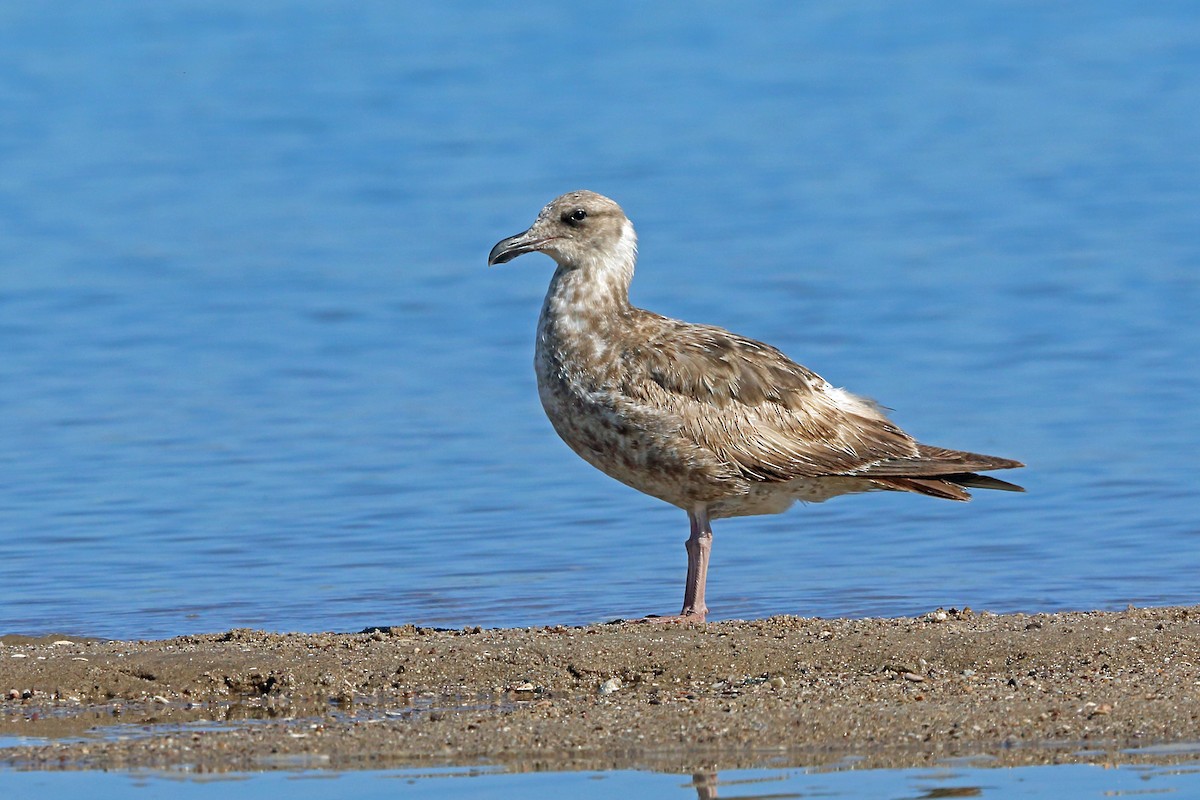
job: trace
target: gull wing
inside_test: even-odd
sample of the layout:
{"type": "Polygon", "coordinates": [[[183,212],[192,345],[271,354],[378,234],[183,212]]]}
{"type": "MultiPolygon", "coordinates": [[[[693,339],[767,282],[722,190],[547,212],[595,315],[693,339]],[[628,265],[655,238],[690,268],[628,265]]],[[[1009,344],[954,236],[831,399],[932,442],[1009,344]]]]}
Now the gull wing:
{"type": "Polygon", "coordinates": [[[635,335],[630,337],[633,349],[624,354],[626,395],[678,417],[681,434],[756,480],[783,481],[797,478],[855,474],[877,463],[919,458],[918,444],[889,420],[875,404],[837,388],[771,346],[710,326],[691,325],[644,312],[635,335]]]}

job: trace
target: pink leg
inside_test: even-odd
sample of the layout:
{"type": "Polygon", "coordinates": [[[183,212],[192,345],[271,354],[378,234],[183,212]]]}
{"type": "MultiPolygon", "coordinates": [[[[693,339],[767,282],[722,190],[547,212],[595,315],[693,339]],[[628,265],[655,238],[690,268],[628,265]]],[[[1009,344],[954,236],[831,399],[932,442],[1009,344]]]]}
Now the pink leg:
{"type": "Polygon", "coordinates": [[[655,624],[670,623],[703,623],[706,617],[705,592],[706,577],[712,543],[712,534],[707,508],[703,506],[698,506],[689,512],[690,536],[685,545],[688,555],[688,567],[683,608],[679,615],[669,616],[650,616],[637,621],[655,624]]]}
{"type": "Polygon", "coordinates": [[[703,623],[707,612],[705,601],[706,578],[712,543],[712,533],[707,508],[703,506],[698,506],[689,512],[690,536],[685,545],[688,556],[688,566],[683,607],[679,617],[703,623]]]}

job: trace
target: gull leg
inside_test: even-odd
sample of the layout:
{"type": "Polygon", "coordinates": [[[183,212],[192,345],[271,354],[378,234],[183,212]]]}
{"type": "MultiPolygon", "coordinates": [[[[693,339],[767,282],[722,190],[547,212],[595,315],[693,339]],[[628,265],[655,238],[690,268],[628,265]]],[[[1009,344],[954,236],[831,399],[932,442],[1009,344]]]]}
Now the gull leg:
{"type": "Polygon", "coordinates": [[[643,618],[637,622],[657,624],[668,623],[703,623],[706,617],[705,592],[706,577],[712,543],[712,534],[707,507],[698,506],[689,512],[690,535],[685,544],[688,556],[688,566],[683,607],[679,615],[665,616],[651,616],[643,618]]]}
{"type": "Polygon", "coordinates": [[[705,601],[706,578],[712,543],[712,533],[707,508],[701,505],[689,511],[690,535],[685,545],[688,556],[688,566],[683,607],[679,617],[703,623],[707,612],[705,601]]]}

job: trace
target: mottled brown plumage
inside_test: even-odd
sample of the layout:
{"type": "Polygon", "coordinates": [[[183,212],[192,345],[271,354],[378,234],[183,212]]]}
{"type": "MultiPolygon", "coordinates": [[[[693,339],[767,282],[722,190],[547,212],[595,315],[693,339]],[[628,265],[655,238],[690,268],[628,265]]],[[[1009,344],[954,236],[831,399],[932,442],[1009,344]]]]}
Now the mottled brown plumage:
{"type": "Polygon", "coordinates": [[[636,238],[632,225],[615,201],[588,191],[565,194],[545,206],[529,230],[499,242],[489,254],[489,264],[501,264],[527,252],[544,252],[558,263],[538,323],[535,364],[541,401],[556,431],[578,455],[613,478],[688,511],[691,526],[688,575],[682,619],[704,620],[704,589],[713,518],[781,512],[797,500],[820,501],[841,494],[883,489],[913,492],[947,499],[968,500],[967,487],[1022,491],[1017,486],[976,472],[1024,466],[1017,461],[919,444],[890,421],[876,404],[833,386],[771,346],[714,327],[676,321],[632,306],[627,297],[636,259],[636,238]]]}

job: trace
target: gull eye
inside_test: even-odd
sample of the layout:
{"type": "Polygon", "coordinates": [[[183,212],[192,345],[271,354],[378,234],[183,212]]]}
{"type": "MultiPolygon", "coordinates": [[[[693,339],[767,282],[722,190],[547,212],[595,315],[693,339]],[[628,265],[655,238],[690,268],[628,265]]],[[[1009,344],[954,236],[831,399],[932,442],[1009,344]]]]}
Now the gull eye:
{"type": "Polygon", "coordinates": [[[563,214],[562,221],[572,226],[577,226],[585,220],[588,215],[585,209],[580,208],[576,208],[563,214]]]}

